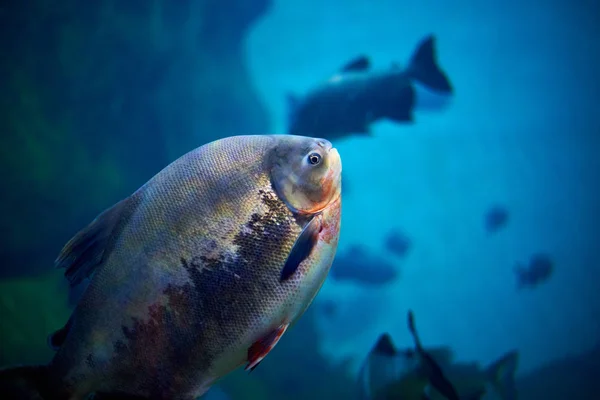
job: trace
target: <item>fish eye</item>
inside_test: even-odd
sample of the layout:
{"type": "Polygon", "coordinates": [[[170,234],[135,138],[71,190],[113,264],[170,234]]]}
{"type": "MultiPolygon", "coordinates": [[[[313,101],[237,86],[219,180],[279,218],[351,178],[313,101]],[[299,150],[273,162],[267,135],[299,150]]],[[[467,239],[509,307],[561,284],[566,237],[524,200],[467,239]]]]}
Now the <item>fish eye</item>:
{"type": "Polygon", "coordinates": [[[313,165],[318,165],[321,161],[321,155],[315,152],[309,154],[307,159],[310,164],[313,165]]]}

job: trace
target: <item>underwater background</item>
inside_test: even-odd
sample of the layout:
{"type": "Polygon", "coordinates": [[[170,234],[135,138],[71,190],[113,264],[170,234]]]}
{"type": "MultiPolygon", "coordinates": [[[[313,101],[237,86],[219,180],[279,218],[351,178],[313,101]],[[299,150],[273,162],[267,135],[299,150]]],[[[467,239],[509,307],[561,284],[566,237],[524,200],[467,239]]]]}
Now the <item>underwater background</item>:
{"type": "Polygon", "coordinates": [[[0,173],[4,180],[0,194],[0,366],[47,363],[52,356],[45,338],[68,320],[73,304],[66,281],[52,263],[63,245],[100,212],[134,191],[166,165],[193,148],[223,137],[242,134],[286,133],[289,124],[288,93],[305,93],[358,55],[367,54],[376,68],[406,64],[417,43],[427,35],[435,34],[438,60],[456,90],[451,105],[441,112],[418,112],[410,125],[384,121],[373,124],[370,135],[355,135],[331,140],[342,155],[344,172],[343,220],[338,253],[330,275],[309,310],[252,374],[240,370],[224,378],[206,397],[233,399],[358,399],[357,378],[359,368],[379,336],[387,331],[401,348],[413,346],[405,316],[409,309],[415,312],[422,341],[429,346],[449,346],[457,361],[476,361],[486,366],[511,349],[519,351],[516,385],[520,399],[600,399],[600,206],[598,192],[600,177],[600,4],[595,1],[514,1],[218,0],[54,2],[28,0],[0,5],[0,100],[0,173]],[[526,288],[519,288],[519,268],[541,254],[550,270],[526,288]]]}

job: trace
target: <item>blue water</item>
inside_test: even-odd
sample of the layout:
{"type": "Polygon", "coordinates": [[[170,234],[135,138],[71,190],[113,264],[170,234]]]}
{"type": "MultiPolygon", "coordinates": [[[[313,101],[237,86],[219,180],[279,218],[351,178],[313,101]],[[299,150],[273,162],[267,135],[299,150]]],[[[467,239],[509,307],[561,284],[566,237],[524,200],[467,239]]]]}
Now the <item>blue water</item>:
{"type": "Polygon", "coordinates": [[[305,387],[328,387],[330,366],[341,366],[353,384],[360,365],[379,336],[388,331],[400,348],[413,346],[406,324],[406,310],[414,310],[421,339],[427,347],[450,346],[457,360],[491,362],[512,349],[520,351],[518,377],[564,357],[584,354],[600,344],[600,156],[600,3],[596,1],[341,0],[228,0],[221,10],[218,1],[200,0],[193,7],[187,2],[105,3],[83,10],[81,3],[66,1],[64,7],[54,9],[37,2],[30,8],[13,6],[0,9],[0,24],[10,33],[0,38],[4,53],[2,103],[0,163],[6,181],[0,193],[1,276],[0,331],[7,340],[0,343],[0,364],[45,363],[52,357],[44,342],[47,334],[63,325],[69,314],[65,281],[51,266],[62,245],[98,213],[134,191],[168,163],[190,150],[222,136],[287,132],[287,94],[301,95],[338,73],[340,68],[358,55],[368,55],[374,68],[385,70],[393,65],[406,66],[417,44],[429,33],[436,36],[438,62],[453,84],[455,95],[445,109],[417,111],[412,125],[381,121],[371,126],[371,134],[333,140],[343,160],[343,175],[349,189],[344,194],[340,254],[358,243],[397,266],[400,277],[384,285],[367,285],[328,278],[309,311],[253,373],[235,373],[206,399],[249,400],[290,396],[305,387]],[[534,253],[548,254],[555,268],[551,278],[531,290],[518,290],[513,266],[527,262],[534,253]],[[506,226],[491,234],[485,230],[485,213],[498,204],[509,212],[506,226]],[[400,259],[384,247],[391,231],[406,234],[410,249],[400,259]]]}
{"type": "Polygon", "coordinates": [[[320,325],[324,338],[320,351],[334,362],[352,356],[359,362],[383,330],[389,330],[400,343],[411,344],[404,317],[407,308],[415,309],[425,343],[452,345],[459,359],[491,361],[513,347],[521,350],[520,371],[526,371],[567,354],[588,350],[600,338],[600,308],[597,285],[600,269],[597,246],[600,217],[598,198],[600,134],[599,26],[591,2],[586,6],[563,1],[546,2],[538,1],[421,1],[307,0],[275,3],[270,14],[259,22],[248,38],[248,58],[257,85],[271,112],[275,133],[286,129],[284,94],[288,91],[303,93],[358,54],[368,53],[376,67],[384,68],[396,61],[405,66],[417,42],[429,32],[437,36],[439,62],[453,82],[457,94],[450,108],[441,114],[419,113],[413,126],[400,126],[385,122],[376,125],[372,137],[353,138],[335,143],[343,157],[345,177],[352,183],[352,193],[344,198],[340,251],[353,243],[364,243],[379,250],[388,230],[399,226],[409,232],[416,244],[409,257],[400,263],[402,278],[385,289],[372,289],[329,281],[316,301],[339,298],[344,310],[336,319],[324,319],[320,325]],[[548,284],[532,292],[516,292],[512,269],[516,261],[526,261],[535,250],[549,252],[556,263],[556,274],[548,284]],[[507,228],[491,238],[482,229],[482,214],[495,202],[504,203],[512,215],[507,228]]]}

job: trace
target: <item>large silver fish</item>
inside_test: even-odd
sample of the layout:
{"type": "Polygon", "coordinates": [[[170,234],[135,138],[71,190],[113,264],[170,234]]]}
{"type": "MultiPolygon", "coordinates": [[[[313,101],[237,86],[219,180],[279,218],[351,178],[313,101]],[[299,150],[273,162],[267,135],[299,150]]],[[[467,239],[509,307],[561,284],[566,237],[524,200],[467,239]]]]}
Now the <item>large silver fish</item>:
{"type": "Polygon", "coordinates": [[[328,273],[336,251],[340,226],[341,188],[341,158],[328,140],[286,135],[230,137],[207,144],[185,155],[168,166],[133,194],[104,212],[66,244],[56,262],[73,286],[91,276],[91,281],[66,326],[50,337],[50,342],[58,350],[49,366],[9,369],[0,373],[0,393],[22,395],[27,392],[46,398],[83,399],[89,394],[136,396],[157,399],[193,399],[203,394],[219,378],[245,364],[247,369],[254,369],[278,341],[288,327],[297,321],[316,295],[328,273]]]}

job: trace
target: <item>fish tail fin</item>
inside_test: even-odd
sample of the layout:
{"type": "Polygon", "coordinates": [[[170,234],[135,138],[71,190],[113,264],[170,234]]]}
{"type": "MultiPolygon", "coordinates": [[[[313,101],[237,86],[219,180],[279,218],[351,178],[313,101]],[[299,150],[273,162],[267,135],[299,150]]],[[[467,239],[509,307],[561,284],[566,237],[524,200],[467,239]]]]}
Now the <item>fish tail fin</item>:
{"type": "Polygon", "coordinates": [[[495,390],[503,400],[516,400],[517,394],[515,380],[515,373],[518,366],[519,353],[516,351],[512,351],[507,353],[488,367],[486,372],[495,390]]]}
{"type": "Polygon", "coordinates": [[[432,34],[422,40],[413,54],[408,69],[409,75],[413,78],[434,91],[443,93],[449,95],[453,93],[453,88],[449,79],[443,70],[439,67],[437,59],[437,53],[435,43],[435,38],[432,34]]]}
{"type": "Polygon", "coordinates": [[[10,368],[0,370],[0,393],[2,393],[2,398],[11,399],[36,400],[56,399],[69,398],[66,394],[57,392],[51,383],[49,376],[49,368],[46,366],[22,366],[18,367],[10,368]]]}

